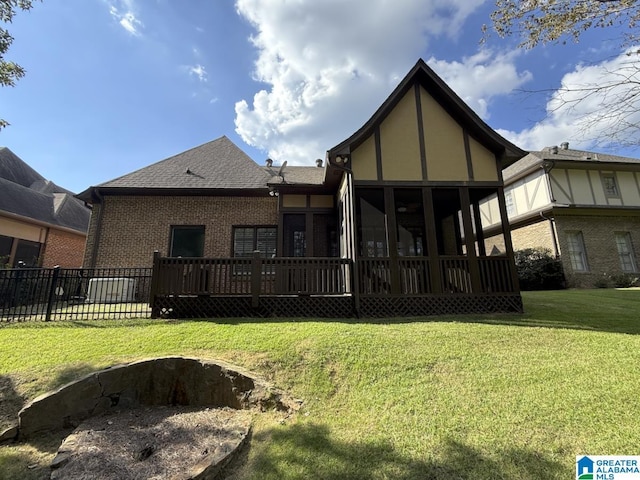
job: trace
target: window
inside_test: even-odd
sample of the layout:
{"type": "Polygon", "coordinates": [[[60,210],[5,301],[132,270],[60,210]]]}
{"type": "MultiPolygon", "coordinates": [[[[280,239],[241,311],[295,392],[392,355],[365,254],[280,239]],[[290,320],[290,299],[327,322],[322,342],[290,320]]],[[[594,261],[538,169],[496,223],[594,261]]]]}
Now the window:
{"type": "Polygon", "coordinates": [[[629,232],[617,232],[615,235],[616,243],[622,271],[625,272],[638,272],[637,265],[631,241],[631,236],[629,232]]]}
{"type": "Polygon", "coordinates": [[[615,175],[613,174],[602,174],[602,181],[605,194],[606,197],[620,197],[619,192],[615,175]]]}
{"type": "Polygon", "coordinates": [[[575,271],[587,271],[588,269],[585,249],[582,232],[578,231],[578,232],[567,232],[568,252],[570,258],[572,269],[575,271]]]}
{"type": "Polygon", "coordinates": [[[506,208],[508,216],[515,216],[517,213],[517,211],[512,190],[505,190],[504,192],[505,198],[506,208]]]}
{"type": "Polygon", "coordinates": [[[277,239],[277,227],[234,227],[233,257],[251,257],[255,250],[259,251],[261,257],[266,258],[275,257],[276,253],[277,239]]]}
{"type": "Polygon", "coordinates": [[[205,226],[171,226],[171,236],[170,257],[202,257],[204,254],[204,246],[205,226]]]}
{"type": "MultiPolygon", "coordinates": [[[[277,227],[234,227],[233,234],[233,257],[251,258],[255,250],[259,251],[262,258],[271,258],[276,256],[277,240],[277,227]]],[[[251,265],[247,264],[245,265],[234,265],[234,274],[247,274],[251,272],[251,265]]],[[[267,273],[267,266],[263,264],[263,273],[267,273]]]]}

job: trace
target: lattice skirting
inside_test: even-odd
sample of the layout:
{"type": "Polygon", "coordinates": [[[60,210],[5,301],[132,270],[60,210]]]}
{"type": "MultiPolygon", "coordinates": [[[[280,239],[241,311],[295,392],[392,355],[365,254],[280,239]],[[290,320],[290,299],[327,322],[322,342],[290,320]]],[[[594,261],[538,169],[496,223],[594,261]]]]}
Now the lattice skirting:
{"type": "MultiPolygon", "coordinates": [[[[353,298],[348,296],[328,296],[324,297],[306,296],[284,296],[262,297],[257,308],[252,307],[251,297],[245,296],[218,297],[214,296],[169,296],[156,298],[153,310],[153,318],[205,318],[250,317],[266,318],[273,317],[346,318],[357,316],[353,298]]],[[[393,317],[501,313],[520,313],[524,310],[520,294],[505,294],[501,295],[450,295],[361,297],[359,317],[393,317]]]]}
{"type": "Polygon", "coordinates": [[[360,317],[393,317],[468,314],[506,313],[522,313],[523,309],[521,294],[505,294],[503,295],[445,295],[378,297],[360,297],[360,317]]]}
{"type": "Polygon", "coordinates": [[[327,296],[323,297],[309,296],[284,296],[262,297],[257,308],[252,307],[251,297],[242,296],[219,297],[215,296],[181,296],[177,297],[157,297],[153,309],[153,318],[213,318],[236,317],[256,317],[260,318],[279,317],[347,318],[355,316],[352,296],[327,296]]]}

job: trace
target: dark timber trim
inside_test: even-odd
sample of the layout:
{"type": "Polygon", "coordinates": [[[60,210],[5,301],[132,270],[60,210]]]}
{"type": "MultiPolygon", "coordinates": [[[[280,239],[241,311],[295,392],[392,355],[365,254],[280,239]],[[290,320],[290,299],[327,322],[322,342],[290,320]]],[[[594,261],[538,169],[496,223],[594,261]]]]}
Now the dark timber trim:
{"type": "Polygon", "coordinates": [[[376,126],[374,134],[375,150],[376,160],[377,178],[377,182],[383,181],[382,157],[381,146],[381,139],[380,130],[379,126],[376,126]]]}
{"type": "Polygon", "coordinates": [[[474,176],[473,165],[470,148],[469,135],[465,129],[463,132],[463,137],[465,153],[468,171],[468,176],[470,181],[474,181],[474,176]]]}
{"type": "Polygon", "coordinates": [[[414,86],[415,93],[416,107],[417,116],[418,134],[419,145],[420,153],[420,158],[422,170],[422,176],[423,180],[428,180],[428,172],[426,162],[426,149],[424,137],[424,126],[421,99],[420,84],[416,83],[414,86]]]}

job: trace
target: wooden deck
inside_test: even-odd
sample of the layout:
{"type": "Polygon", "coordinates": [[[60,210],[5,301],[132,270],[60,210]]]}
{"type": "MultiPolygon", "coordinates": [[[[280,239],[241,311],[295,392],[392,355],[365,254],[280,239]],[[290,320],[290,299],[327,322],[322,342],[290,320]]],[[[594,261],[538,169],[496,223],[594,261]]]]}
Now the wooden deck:
{"type": "Polygon", "coordinates": [[[522,312],[522,301],[508,259],[504,257],[483,257],[473,266],[466,257],[442,257],[434,261],[423,257],[380,258],[353,260],[338,258],[263,258],[256,256],[248,258],[170,258],[155,256],[150,299],[153,317],[192,318],[231,317],[322,317],[326,318],[423,316],[427,315],[508,312],[522,312]]]}

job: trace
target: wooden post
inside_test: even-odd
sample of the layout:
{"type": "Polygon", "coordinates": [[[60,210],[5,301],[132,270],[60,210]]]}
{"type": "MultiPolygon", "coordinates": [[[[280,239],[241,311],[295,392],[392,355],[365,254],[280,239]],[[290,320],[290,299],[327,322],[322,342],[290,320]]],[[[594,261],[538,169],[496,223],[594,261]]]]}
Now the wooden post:
{"type": "Polygon", "coordinates": [[[511,236],[511,229],[508,217],[504,192],[504,187],[499,187],[497,196],[501,220],[502,231],[504,240],[506,254],[509,259],[509,264],[511,276],[511,292],[516,293],[520,293],[518,275],[515,263],[513,247],[511,236]]]}
{"type": "Polygon", "coordinates": [[[259,250],[254,250],[252,257],[251,270],[251,283],[252,305],[253,308],[258,308],[259,306],[261,289],[262,267],[262,262],[261,255],[259,250]]]}
{"type": "Polygon", "coordinates": [[[151,310],[151,318],[159,318],[160,312],[155,308],[156,300],[156,295],[158,294],[160,267],[159,269],[160,258],[160,254],[158,250],[155,250],[153,254],[153,261],[151,282],[150,286],[149,303],[151,310]]]}
{"type": "Polygon", "coordinates": [[[469,189],[465,187],[459,187],[464,233],[465,242],[470,278],[471,276],[472,293],[484,293],[484,290],[481,279],[479,263],[475,246],[475,239],[473,233],[473,226],[471,218],[471,204],[470,200],[469,189]]]}

